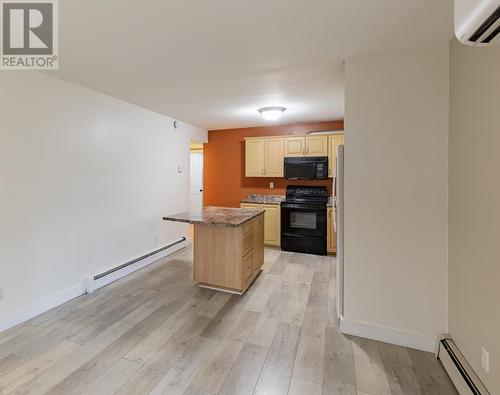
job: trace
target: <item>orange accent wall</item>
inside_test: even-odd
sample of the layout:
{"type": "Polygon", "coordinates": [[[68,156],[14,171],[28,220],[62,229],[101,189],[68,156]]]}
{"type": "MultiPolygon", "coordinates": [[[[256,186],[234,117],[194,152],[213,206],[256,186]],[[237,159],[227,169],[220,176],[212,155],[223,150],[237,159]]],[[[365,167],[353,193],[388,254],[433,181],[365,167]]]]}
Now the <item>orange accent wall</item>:
{"type": "Polygon", "coordinates": [[[288,184],[315,185],[326,185],[331,196],[332,192],[332,179],[324,180],[287,180],[283,178],[254,178],[245,177],[245,148],[244,137],[291,135],[303,135],[310,131],[320,131],[343,130],[344,121],[335,121],[302,123],[286,125],[218,130],[208,131],[208,143],[204,145],[204,205],[239,207],[240,201],[248,195],[253,193],[266,194],[284,194],[288,184]],[[274,181],[274,189],[269,188],[269,181],[274,181]]]}

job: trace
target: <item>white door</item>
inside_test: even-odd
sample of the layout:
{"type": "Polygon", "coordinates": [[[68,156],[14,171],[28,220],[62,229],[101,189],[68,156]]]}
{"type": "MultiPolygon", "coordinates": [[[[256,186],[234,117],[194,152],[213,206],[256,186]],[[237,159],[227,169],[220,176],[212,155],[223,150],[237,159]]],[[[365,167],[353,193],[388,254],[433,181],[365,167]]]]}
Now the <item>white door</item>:
{"type": "Polygon", "coordinates": [[[191,197],[190,210],[201,210],[203,207],[203,153],[199,152],[190,152],[190,179],[191,197]]]}

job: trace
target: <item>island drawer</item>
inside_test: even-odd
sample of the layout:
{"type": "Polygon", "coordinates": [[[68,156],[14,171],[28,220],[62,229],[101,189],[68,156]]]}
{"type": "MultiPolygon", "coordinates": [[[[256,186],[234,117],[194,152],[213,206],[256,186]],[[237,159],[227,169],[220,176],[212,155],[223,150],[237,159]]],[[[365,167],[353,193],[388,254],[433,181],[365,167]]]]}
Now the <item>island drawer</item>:
{"type": "Polygon", "coordinates": [[[244,283],[246,283],[250,279],[254,271],[253,268],[253,263],[254,259],[252,250],[250,252],[246,254],[243,258],[243,263],[244,283]]]}
{"type": "Polygon", "coordinates": [[[254,221],[249,221],[249,223],[245,224],[244,225],[242,231],[242,236],[243,240],[242,247],[242,256],[244,256],[250,251],[251,251],[254,246],[254,221]]]}
{"type": "Polygon", "coordinates": [[[253,234],[253,225],[254,221],[253,220],[245,222],[242,227],[243,235],[244,238],[249,235],[253,234]]]}

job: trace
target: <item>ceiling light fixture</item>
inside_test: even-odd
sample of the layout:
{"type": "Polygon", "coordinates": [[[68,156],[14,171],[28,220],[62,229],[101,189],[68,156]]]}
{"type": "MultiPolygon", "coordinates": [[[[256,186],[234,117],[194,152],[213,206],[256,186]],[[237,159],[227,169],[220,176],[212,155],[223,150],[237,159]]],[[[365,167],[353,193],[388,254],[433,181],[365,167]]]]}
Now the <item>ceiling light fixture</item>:
{"type": "Polygon", "coordinates": [[[282,107],[263,107],[265,108],[260,108],[258,111],[261,115],[263,119],[270,121],[274,121],[279,119],[283,114],[286,110],[286,108],[282,107]]]}

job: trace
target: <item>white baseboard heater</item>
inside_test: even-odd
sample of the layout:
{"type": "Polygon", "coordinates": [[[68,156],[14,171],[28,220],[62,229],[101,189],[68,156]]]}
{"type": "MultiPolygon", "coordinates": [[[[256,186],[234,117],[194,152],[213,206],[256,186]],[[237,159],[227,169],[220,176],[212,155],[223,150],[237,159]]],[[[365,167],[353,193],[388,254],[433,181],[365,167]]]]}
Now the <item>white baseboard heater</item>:
{"type": "Polygon", "coordinates": [[[444,334],[440,339],[438,345],[437,356],[441,361],[445,369],[460,395],[490,395],[488,391],[461,353],[456,345],[450,337],[444,334]]]}
{"type": "Polygon", "coordinates": [[[183,237],[178,240],[141,256],[119,265],[104,272],[94,275],[86,275],[84,287],[86,293],[91,293],[104,286],[144,267],[187,246],[187,237],[183,237]]]}

